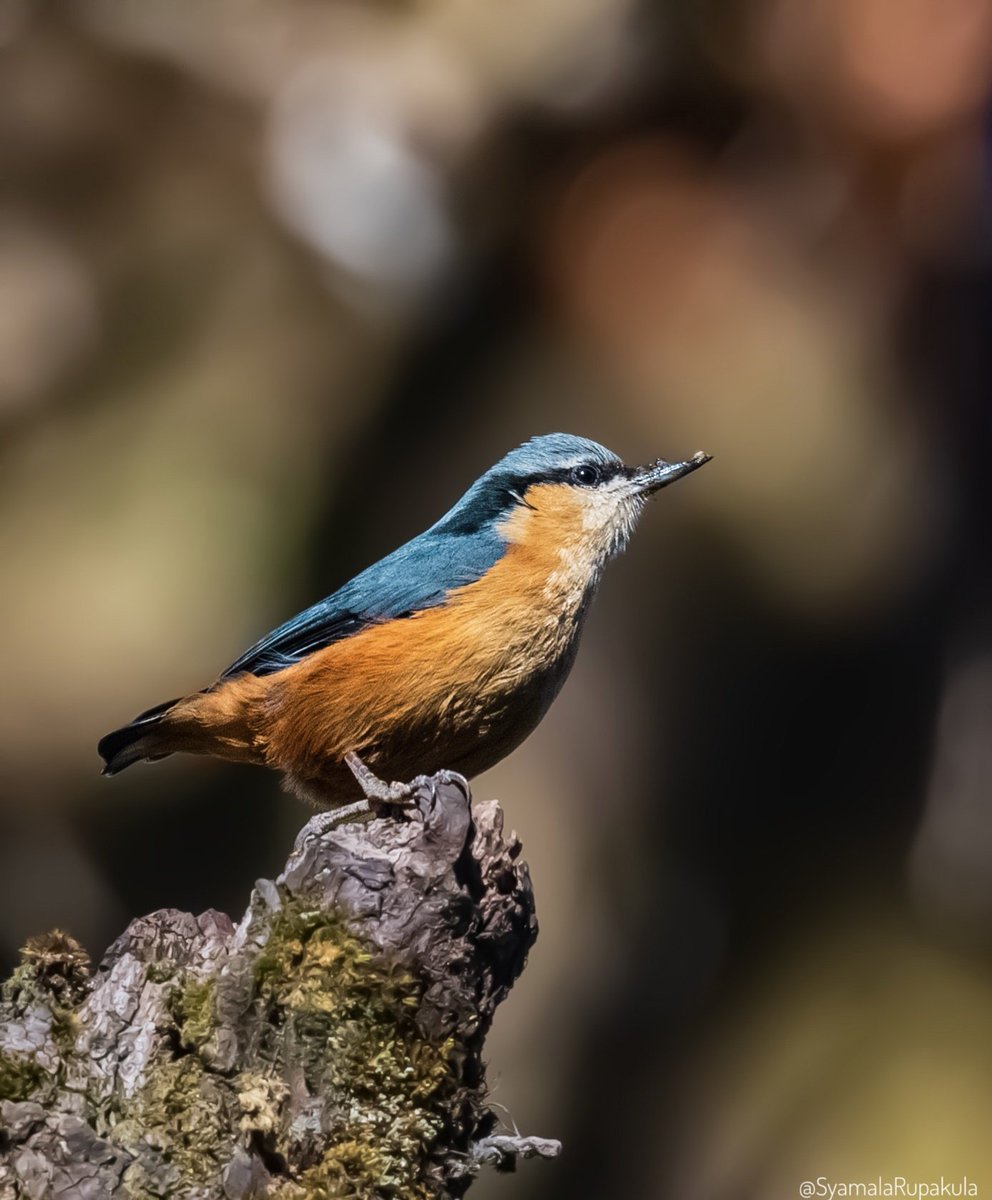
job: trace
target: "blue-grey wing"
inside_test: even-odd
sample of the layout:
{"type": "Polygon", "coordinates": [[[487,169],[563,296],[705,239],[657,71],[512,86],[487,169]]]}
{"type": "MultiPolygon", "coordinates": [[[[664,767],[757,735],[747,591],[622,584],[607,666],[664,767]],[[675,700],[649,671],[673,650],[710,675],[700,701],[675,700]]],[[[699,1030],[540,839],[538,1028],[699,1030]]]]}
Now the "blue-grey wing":
{"type": "Polygon", "coordinates": [[[503,554],[506,544],[496,532],[478,531],[464,536],[430,532],[418,537],[356,576],[334,594],[295,616],[257,642],[223,672],[222,679],[246,672],[263,676],[291,666],[307,656],[374,623],[400,618],[442,603],[451,590],[481,578],[503,554]]]}

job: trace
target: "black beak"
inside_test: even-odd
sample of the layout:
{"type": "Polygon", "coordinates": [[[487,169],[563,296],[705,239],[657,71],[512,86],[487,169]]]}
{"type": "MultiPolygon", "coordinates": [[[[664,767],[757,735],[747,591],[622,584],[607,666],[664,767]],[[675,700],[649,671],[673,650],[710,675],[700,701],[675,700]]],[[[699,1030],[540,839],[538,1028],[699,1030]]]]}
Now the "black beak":
{"type": "Polygon", "coordinates": [[[640,494],[649,495],[690,473],[711,460],[712,456],[700,451],[693,455],[689,460],[671,463],[660,459],[649,465],[635,469],[632,474],[632,481],[640,494]]]}

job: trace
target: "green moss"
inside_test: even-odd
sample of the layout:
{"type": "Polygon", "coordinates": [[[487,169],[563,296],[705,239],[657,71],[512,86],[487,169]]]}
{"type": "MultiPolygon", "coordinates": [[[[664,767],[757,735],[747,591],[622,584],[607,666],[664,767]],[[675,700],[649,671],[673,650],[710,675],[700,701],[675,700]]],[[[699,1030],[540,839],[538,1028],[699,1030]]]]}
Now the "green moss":
{"type": "Polygon", "coordinates": [[[0,986],[0,1001],[9,1006],[16,1012],[22,1012],[33,1003],[48,1004],[51,998],[41,982],[35,967],[31,962],[22,962],[0,986]]]}
{"type": "Polygon", "coordinates": [[[447,1102],[455,1085],[451,1062],[453,1043],[432,1044],[418,1031],[414,1019],[422,1001],[423,985],[407,971],[375,959],[341,922],[322,912],[289,905],[277,916],[256,967],[257,992],[273,1028],[288,1026],[310,1090],[325,1094],[338,1119],[340,1138],[298,1181],[313,1198],[401,1196],[413,1200],[433,1194],[421,1176],[422,1165],[446,1120],[447,1102]]]}
{"type": "MultiPolygon", "coordinates": [[[[75,994],[75,985],[60,971],[67,970],[65,960],[54,953],[46,958],[43,952],[52,939],[66,939],[67,935],[57,932],[30,940],[22,950],[22,962],[0,986],[0,1023],[22,1020],[31,1012],[35,1021],[47,1017],[50,1037],[63,1060],[72,1053],[77,1033],[77,1022],[68,1000],[75,994]]],[[[48,1072],[30,1055],[0,1051],[0,1099],[22,1100],[31,1098],[44,1103],[62,1081],[62,1061],[54,1075],[48,1072]]]]}
{"type": "Polygon", "coordinates": [[[79,1027],[72,1007],[83,995],[90,974],[88,956],[76,940],[58,929],[48,933],[30,938],[20,952],[22,961],[0,988],[0,1001],[7,1010],[2,1019],[18,1018],[32,1008],[42,1008],[50,1014],[50,1034],[61,1056],[65,1058],[71,1055],[79,1027]]]}
{"type": "MultiPolygon", "coordinates": [[[[267,942],[258,953],[249,989],[238,1001],[250,1010],[251,1045],[241,1049],[241,1072],[233,1076],[214,1069],[204,1049],[215,1031],[220,980],[188,977],[179,968],[151,968],[148,980],[165,985],[176,1036],[163,1040],[136,1095],[93,1098],[93,1126],[127,1151],[156,1152],[149,1176],[137,1162],[124,1179],[129,1196],[142,1200],[160,1193],[163,1178],[177,1189],[213,1184],[237,1145],[260,1144],[288,1168],[285,1177],[277,1173],[274,1194],[286,1200],[427,1200],[437,1194],[423,1168],[449,1117],[457,1082],[451,1039],[435,1045],[416,1026],[425,985],[407,970],[373,955],[337,916],[290,901],[273,918],[267,942]],[[299,1129],[287,1129],[288,1082],[300,1080],[312,1096],[324,1097],[323,1124],[337,1131],[335,1143],[315,1162],[316,1148],[299,1129]]],[[[16,1015],[41,1004],[52,1014],[52,1036],[64,1059],[70,1059],[78,1030],[68,998],[83,994],[82,967],[70,979],[38,951],[16,970],[1,990],[7,1012],[16,1015]]],[[[0,1054],[0,1097],[19,1100],[42,1094],[53,1083],[31,1058],[0,1054]]]]}
{"type": "Polygon", "coordinates": [[[213,1179],[229,1156],[232,1104],[230,1089],[225,1081],[209,1073],[195,1055],[186,1055],[180,1058],[156,1063],[150,1071],[144,1085],[123,1112],[123,1119],[114,1127],[113,1140],[127,1149],[137,1149],[140,1144],[157,1147],[185,1184],[206,1183],[213,1179]]]}
{"type": "Polygon", "coordinates": [[[244,1132],[255,1131],[266,1137],[277,1132],[280,1126],[282,1106],[289,1094],[289,1087],[283,1080],[275,1076],[252,1072],[243,1072],[236,1077],[237,1100],[243,1114],[239,1126],[244,1132]]]}
{"type": "Polygon", "coordinates": [[[209,1038],[214,1026],[214,1002],[216,991],[216,984],[213,978],[202,979],[189,978],[179,992],[175,1011],[181,1042],[185,1047],[194,1048],[200,1047],[209,1038]]]}
{"type": "Polygon", "coordinates": [[[70,1009],[56,1005],[51,1007],[52,1020],[51,1025],[51,1037],[63,1059],[68,1058],[73,1052],[79,1028],[79,1023],[75,1013],[70,1009]]]}
{"type": "Polygon", "coordinates": [[[176,970],[175,965],[168,961],[150,963],[147,969],[147,978],[150,982],[157,983],[166,983],[174,977],[176,970]]]}
{"type": "Polygon", "coordinates": [[[33,1058],[11,1054],[0,1051],[0,1100],[23,1101],[31,1099],[42,1086],[46,1079],[46,1073],[33,1058]]]}
{"type": "Polygon", "coordinates": [[[61,1006],[67,1011],[72,1004],[79,1001],[87,988],[90,977],[90,960],[85,950],[75,938],[61,930],[55,930],[29,938],[20,951],[21,962],[0,990],[4,1002],[25,1004],[33,1000],[52,1006],[61,1006]]]}

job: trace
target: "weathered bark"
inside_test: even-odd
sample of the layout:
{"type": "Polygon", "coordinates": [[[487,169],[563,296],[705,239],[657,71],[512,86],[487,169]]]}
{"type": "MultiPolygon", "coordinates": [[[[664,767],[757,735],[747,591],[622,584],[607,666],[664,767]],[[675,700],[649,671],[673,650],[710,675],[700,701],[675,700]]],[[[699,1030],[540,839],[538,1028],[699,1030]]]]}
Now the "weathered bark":
{"type": "Polygon", "coordinates": [[[530,880],[516,840],[503,839],[501,810],[494,802],[474,808],[458,785],[441,782],[418,789],[417,808],[407,820],[384,818],[302,838],[277,881],[258,881],[239,926],[213,910],[197,917],[167,909],[132,922],[92,974],[80,946],[61,933],[34,939],[0,996],[0,1200],[144,1198],[438,1198],[461,1196],[483,1163],[511,1167],[518,1155],[555,1155],[558,1143],[494,1135],[481,1053],[493,1013],[520,973],[537,931],[530,880]]]}

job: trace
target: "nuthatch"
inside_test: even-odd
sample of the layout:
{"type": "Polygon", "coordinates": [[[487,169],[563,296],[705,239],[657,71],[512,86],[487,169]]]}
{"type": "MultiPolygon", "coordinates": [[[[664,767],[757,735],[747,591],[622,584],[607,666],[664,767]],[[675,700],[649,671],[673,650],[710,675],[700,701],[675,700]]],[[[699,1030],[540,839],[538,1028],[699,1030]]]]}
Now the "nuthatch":
{"type": "Polygon", "coordinates": [[[408,797],[410,788],[378,778],[406,780],[416,772],[448,769],[471,777],[500,761],[533,731],[560,690],[573,664],[583,621],[607,560],[624,548],[648,496],[709,460],[701,451],[686,461],[631,468],[600,444],[577,436],[554,434],[533,439],[509,453],[476,481],[439,522],[257,642],[204,690],[154,707],[99,741],[105,774],[113,775],[140,760],[155,760],[180,751],[270,766],[282,772],[291,790],[320,808],[341,806],[354,796],[356,777],[367,798],[348,810],[408,797]]]}

